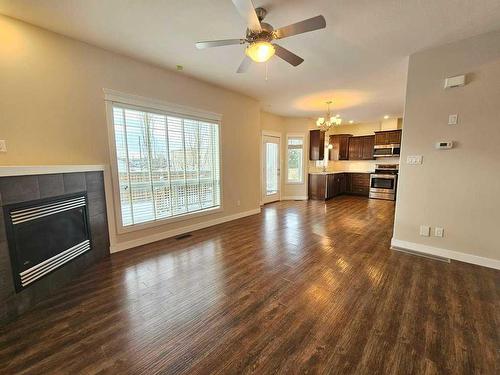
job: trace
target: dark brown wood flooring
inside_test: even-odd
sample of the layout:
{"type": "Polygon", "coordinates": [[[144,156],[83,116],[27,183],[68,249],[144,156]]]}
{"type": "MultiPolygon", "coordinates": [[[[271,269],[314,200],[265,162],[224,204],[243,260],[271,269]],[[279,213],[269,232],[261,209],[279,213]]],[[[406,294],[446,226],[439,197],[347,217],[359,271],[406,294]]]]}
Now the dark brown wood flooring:
{"type": "Polygon", "coordinates": [[[327,202],[283,202],[265,206],[261,214],[194,232],[191,237],[180,240],[171,239],[116,254],[88,270],[57,296],[38,306],[18,320],[0,329],[0,373],[5,374],[280,374],[498,374],[499,348],[500,272],[458,262],[446,263],[396,252],[389,250],[394,212],[394,202],[371,200],[360,197],[339,197],[327,202]]]}

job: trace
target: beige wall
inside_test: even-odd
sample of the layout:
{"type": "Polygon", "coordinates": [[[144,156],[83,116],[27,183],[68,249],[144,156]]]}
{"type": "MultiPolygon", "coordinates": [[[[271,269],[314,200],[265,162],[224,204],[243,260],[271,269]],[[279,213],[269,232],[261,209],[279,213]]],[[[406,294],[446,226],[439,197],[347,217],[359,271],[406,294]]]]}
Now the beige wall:
{"type": "Polygon", "coordinates": [[[393,239],[407,242],[424,251],[447,250],[455,252],[450,254],[459,259],[487,263],[477,257],[496,259],[496,265],[500,265],[500,184],[500,31],[417,53],[410,56],[402,147],[402,160],[406,160],[406,155],[423,155],[423,165],[401,164],[401,170],[393,239]],[[465,87],[443,90],[444,77],[467,73],[468,82],[465,87]],[[419,228],[421,224],[444,227],[444,237],[419,237],[419,228]],[[433,147],[437,141],[456,141],[456,147],[450,150],[437,150],[433,147]],[[455,126],[447,125],[448,114],[459,114],[459,124],[455,126]]]}
{"type": "Polygon", "coordinates": [[[0,15],[0,139],[7,140],[8,152],[0,155],[0,165],[102,164],[109,164],[109,157],[104,102],[102,89],[107,88],[201,109],[222,114],[222,167],[224,212],[161,226],[142,231],[118,235],[111,233],[111,241],[116,245],[150,236],[154,237],[178,228],[257,209],[259,205],[259,154],[255,151],[259,146],[260,116],[259,103],[253,99],[188,77],[183,74],[162,69],[64,37],[0,15]]]}

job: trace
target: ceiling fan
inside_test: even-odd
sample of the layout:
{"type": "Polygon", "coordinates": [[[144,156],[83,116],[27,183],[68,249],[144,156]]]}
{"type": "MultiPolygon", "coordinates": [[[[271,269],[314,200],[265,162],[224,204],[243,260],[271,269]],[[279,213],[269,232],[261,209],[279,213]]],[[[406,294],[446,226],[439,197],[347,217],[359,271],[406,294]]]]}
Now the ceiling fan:
{"type": "Polygon", "coordinates": [[[264,62],[268,60],[275,54],[292,65],[297,66],[305,60],[290,51],[273,42],[274,41],[295,35],[324,28],[326,27],[326,23],[325,18],[321,15],[304,20],[275,30],[270,24],[262,22],[268,12],[265,9],[260,7],[255,9],[251,0],[232,0],[240,15],[247,20],[248,25],[245,39],[232,39],[196,42],[197,49],[230,45],[248,44],[245,53],[245,57],[236,72],[243,73],[247,71],[252,60],[256,62],[264,62]]]}

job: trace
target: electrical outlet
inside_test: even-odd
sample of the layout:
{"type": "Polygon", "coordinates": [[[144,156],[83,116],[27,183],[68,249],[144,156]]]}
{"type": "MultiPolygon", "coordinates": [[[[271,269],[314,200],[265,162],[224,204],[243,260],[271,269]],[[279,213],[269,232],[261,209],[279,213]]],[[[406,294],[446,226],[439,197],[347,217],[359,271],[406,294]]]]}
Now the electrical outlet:
{"type": "Polygon", "coordinates": [[[4,140],[0,140],[0,152],[7,152],[7,150],[6,141],[4,140]]]}
{"type": "Polygon", "coordinates": [[[450,115],[449,116],[448,121],[448,125],[457,125],[458,123],[458,114],[452,114],[450,115]]]}
{"type": "Polygon", "coordinates": [[[443,237],[444,235],[444,229],[440,227],[436,227],[434,232],[435,237],[443,237]]]}
{"type": "Polygon", "coordinates": [[[237,200],[236,202],[237,206],[240,206],[241,203],[240,200],[237,200]]]}
{"type": "Polygon", "coordinates": [[[420,228],[420,236],[424,236],[429,237],[430,235],[430,226],[425,225],[421,225],[420,228]]]}

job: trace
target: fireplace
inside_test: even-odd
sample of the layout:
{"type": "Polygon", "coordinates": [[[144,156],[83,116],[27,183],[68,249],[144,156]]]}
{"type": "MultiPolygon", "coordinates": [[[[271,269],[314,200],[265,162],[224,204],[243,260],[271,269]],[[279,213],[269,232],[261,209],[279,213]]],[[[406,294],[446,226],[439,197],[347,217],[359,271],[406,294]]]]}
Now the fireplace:
{"type": "Polygon", "coordinates": [[[81,255],[91,250],[91,240],[89,224],[87,193],[83,192],[70,194],[12,204],[4,206],[4,214],[9,251],[15,290],[19,292],[81,255]]]}

